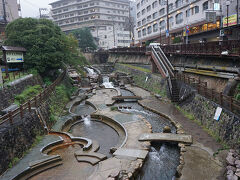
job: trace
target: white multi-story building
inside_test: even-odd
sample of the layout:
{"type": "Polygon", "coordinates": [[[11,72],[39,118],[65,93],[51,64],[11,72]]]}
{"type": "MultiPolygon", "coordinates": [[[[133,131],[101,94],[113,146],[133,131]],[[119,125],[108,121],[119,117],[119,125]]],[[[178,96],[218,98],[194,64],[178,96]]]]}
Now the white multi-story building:
{"type": "Polygon", "coordinates": [[[52,13],[53,21],[65,32],[69,32],[76,29],[87,27],[91,30],[93,36],[96,40],[98,44],[99,48],[109,49],[110,48],[130,45],[130,34],[126,27],[125,23],[129,17],[129,0],[67,0],[60,0],[50,4],[52,7],[52,13]]]}
{"type": "MultiPolygon", "coordinates": [[[[6,18],[7,22],[10,22],[18,18],[19,18],[19,14],[20,6],[17,2],[17,0],[7,0],[7,1],[5,0],[4,3],[5,1],[5,6],[6,18]]],[[[0,1],[0,22],[3,22],[4,18],[4,7],[3,2],[4,1],[0,1]]]]}
{"type": "Polygon", "coordinates": [[[161,43],[166,43],[170,40],[170,43],[177,43],[184,42],[188,39],[190,42],[209,41],[214,41],[219,39],[219,29],[221,26],[221,18],[223,15],[223,13],[219,7],[223,6],[223,2],[227,0],[167,0],[136,0],[137,8],[137,23],[135,31],[136,31],[135,44],[141,45],[148,41],[161,41],[161,43]],[[167,32],[168,26],[169,21],[169,32],[167,32]],[[166,11],[168,6],[168,12],[166,11]],[[186,31],[187,28],[190,31],[186,31]]]}

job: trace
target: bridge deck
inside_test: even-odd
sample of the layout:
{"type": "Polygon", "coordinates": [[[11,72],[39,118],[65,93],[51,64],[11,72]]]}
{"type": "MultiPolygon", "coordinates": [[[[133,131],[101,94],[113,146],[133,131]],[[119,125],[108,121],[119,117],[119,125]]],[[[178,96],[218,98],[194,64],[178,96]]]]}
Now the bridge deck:
{"type": "Polygon", "coordinates": [[[171,142],[178,142],[187,143],[191,144],[193,140],[192,141],[192,136],[190,135],[175,134],[169,133],[146,133],[142,134],[139,138],[139,141],[154,141],[171,142]]]}

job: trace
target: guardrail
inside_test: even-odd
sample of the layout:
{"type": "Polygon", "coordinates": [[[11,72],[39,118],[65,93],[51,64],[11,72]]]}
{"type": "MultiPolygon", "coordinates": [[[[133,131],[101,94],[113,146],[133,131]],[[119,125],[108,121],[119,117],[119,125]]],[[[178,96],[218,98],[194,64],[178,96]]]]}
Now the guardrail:
{"type": "Polygon", "coordinates": [[[192,55],[198,55],[217,56],[223,56],[240,57],[240,40],[230,40],[226,41],[218,41],[202,43],[183,44],[177,45],[170,45],[162,46],[162,48],[165,53],[172,54],[192,55]]]}
{"type": "MultiPolygon", "coordinates": [[[[161,46],[162,49],[165,54],[171,54],[190,55],[194,55],[213,56],[217,56],[224,57],[222,56],[231,57],[240,57],[240,40],[229,40],[227,41],[218,41],[202,43],[181,44],[177,45],[167,45],[161,46]]],[[[144,47],[125,47],[123,48],[117,48],[111,49],[110,48],[109,53],[113,53],[138,54],[144,54],[149,51],[151,51],[151,49],[144,47]]]]}
{"type": "Polygon", "coordinates": [[[6,122],[10,122],[11,126],[13,123],[13,118],[20,114],[21,119],[23,119],[24,115],[25,112],[27,111],[31,112],[31,108],[34,107],[38,107],[49,98],[49,95],[54,91],[56,86],[62,81],[66,73],[66,70],[59,75],[59,76],[51,85],[46,88],[39,94],[34,97],[26,102],[27,103],[22,104],[16,109],[12,111],[10,111],[6,114],[4,116],[0,117],[0,125],[6,123],[6,122]]]}
{"type": "Polygon", "coordinates": [[[240,116],[240,101],[236,100],[231,96],[228,96],[224,95],[221,91],[220,93],[213,89],[211,89],[207,88],[207,82],[203,82],[198,79],[193,78],[185,76],[184,74],[176,74],[176,78],[181,81],[192,86],[193,87],[197,90],[198,94],[200,94],[208,99],[209,99],[220,105],[230,111],[240,116]]]}

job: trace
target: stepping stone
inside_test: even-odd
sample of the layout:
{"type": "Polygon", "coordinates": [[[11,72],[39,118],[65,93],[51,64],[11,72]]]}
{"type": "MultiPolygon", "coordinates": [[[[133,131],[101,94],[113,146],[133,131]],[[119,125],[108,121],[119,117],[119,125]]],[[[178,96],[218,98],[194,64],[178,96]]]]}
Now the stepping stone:
{"type": "Polygon", "coordinates": [[[192,141],[192,136],[190,135],[175,134],[169,133],[146,133],[142,134],[139,138],[139,141],[154,141],[171,142],[179,142],[192,144],[193,140],[192,141]]]}
{"type": "Polygon", "coordinates": [[[119,149],[117,149],[114,153],[113,155],[115,156],[126,157],[137,158],[141,159],[145,159],[148,153],[148,151],[144,150],[133,149],[121,148],[119,149]]]}
{"type": "Polygon", "coordinates": [[[98,158],[99,160],[103,160],[107,159],[107,156],[103,154],[92,152],[81,152],[77,151],[79,152],[75,152],[75,156],[84,156],[98,158]]]}
{"type": "Polygon", "coordinates": [[[95,157],[80,156],[78,156],[75,158],[79,161],[77,162],[85,162],[89,163],[93,165],[95,165],[101,161],[97,158],[95,157]]]}

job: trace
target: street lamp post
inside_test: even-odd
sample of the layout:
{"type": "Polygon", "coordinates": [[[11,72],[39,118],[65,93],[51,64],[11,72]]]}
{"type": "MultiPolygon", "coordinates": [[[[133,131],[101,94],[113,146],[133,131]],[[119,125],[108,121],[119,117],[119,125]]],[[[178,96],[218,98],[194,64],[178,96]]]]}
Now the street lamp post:
{"type": "Polygon", "coordinates": [[[170,38],[169,25],[169,5],[168,0],[166,0],[167,8],[167,31],[168,35],[167,40],[168,45],[170,45],[170,38]]]}
{"type": "Polygon", "coordinates": [[[227,30],[229,26],[229,16],[228,18],[229,14],[229,9],[230,1],[228,0],[226,1],[227,11],[227,30]]]}

